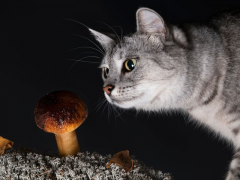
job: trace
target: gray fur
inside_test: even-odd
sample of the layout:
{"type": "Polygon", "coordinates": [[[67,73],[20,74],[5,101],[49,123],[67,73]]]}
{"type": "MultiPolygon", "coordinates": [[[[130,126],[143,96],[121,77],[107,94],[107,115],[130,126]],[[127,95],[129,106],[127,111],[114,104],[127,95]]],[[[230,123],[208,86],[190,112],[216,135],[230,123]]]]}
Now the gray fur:
{"type": "Polygon", "coordinates": [[[240,142],[240,33],[240,11],[235,11],[219,14],[206,23],[199,23],[176,25],[166,25],[162,18],[158,14],[152,10],[147,8],[140,8],[137,12],[137,32],[131,35],[124,37],[121,42],[103,41],[106,36],[92,32],[97,39],[107,50],[101,66],[109,68],[109,73],[106,79],[103,76],[104,86],[110,85],[114,87],[110,95],[105,93],[107,100],[114,105],[124,108],[134,108],[138,110],[155,111],[159,111],[163,109],[180,109],[189,113],[196,121],[209,127],[215,132],[230,142],[237,149],[229,170],[226,180],[240,180],[240,158],[239,154],[240,142]],[[136,67],[130,72],[124,72],[124,61],[135,57],[137,61],[136,67]]]}

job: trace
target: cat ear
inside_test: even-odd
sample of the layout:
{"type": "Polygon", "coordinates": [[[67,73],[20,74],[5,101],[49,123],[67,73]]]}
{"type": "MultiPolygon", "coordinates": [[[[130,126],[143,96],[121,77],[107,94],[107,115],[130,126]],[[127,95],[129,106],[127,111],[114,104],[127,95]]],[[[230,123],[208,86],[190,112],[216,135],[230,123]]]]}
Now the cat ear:
{"type": "Polygon", "coordinates": [[[101,33],[89,28],[89,30],[93,35],[98,42],[105,48],[103,49],[108,49],[108,47],[112,45],[114,42],[114,40],[108,36],[104,34],[101,33]]]}
{"type": "Polygon", "coordinates": [[[137,26],[137,31],[141,33],[157,33],[162,34],[166,36],[167,34],[167,28],[163,20],[160,15],[153,10],[146,8],[141,8],[136,12],[137,26]]]}

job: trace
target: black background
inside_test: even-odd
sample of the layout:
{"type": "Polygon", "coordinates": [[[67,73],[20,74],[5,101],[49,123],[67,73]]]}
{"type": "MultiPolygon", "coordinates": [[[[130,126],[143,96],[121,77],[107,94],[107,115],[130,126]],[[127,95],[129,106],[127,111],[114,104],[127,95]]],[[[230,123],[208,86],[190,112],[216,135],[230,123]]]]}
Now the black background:
{"type": "Polygon", "coordinates": [[[112,112],[104,103],[101,107],[100,103],[103,98],[101,71],[98,67],[100,60],[92,57],[84,60],[97,63],[74,63],[71,59],[77,59],[87,56],[102,56],[98,52],[91,49],[80,49],[69,51],[74,48],[86,46],[95,47],[92,43],[76,34],[83,36],[95,41],[86,28],[82,25],[66,19],[72,19],[85,24],[93,29],[101,31],[111,32],[110,28],[98,21],[106,23],[113,27],[121,35],[121,29],[116,26],[121,26],[124,34],[132,33],[136,30],[135,13],[139,7],[149,7],[160,13],[166,22],[175,22],[204,21],[215,13],[227,8],[240,8],[240,1],[195,1],[163,0],[131,1],[127,0],[115,1],[81,1],[77,1],[33,1],[29,2],[19,1],[0,1],[0,135],[15,142],[16,147],[21,146],[43,151],[49,150],[53,152],[57,151],[55,139],[53,134],[46,133],[36,126],[33,112],[39,98],[50,92],[57,90],[70,90],[77,94],[87,103],[89,110],[89,116],[77,131],[79,141],[82,151],[95,151],[102,154],[113,154],[122,150],[129,150],[131,155],[135,155],[136,159],[143,161],[147,165],[166,172],[171,172],[176,180],[221,180],[225,177],[232,154],[231,147],[226,143],[207,130],[190,122],[179,113],[162,113],[156,114],[137,112],[133,110],[124,111],[118,110],[118,114],[112,112]],[[87,52],[94,52],[98,54],[91,54],[87,52]]]}

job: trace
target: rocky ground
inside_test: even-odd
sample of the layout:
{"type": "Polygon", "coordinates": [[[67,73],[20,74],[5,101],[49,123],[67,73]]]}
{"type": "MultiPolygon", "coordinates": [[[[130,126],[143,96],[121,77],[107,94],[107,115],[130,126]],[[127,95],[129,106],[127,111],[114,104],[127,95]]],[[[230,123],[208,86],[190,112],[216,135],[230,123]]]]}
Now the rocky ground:
{"type": "Polygon", "coordinates": [[[69,156],[60,158],[55,155],[42,155],[26,149],[22,150],[10,149],[0,156],[0,180],[133,180],[174,180],[169,173],[164,173],[158,170],[146,167],[143,163],[139,162],[132,157],[134,162],[134,166],[131,171],[127,172],[121,167],[115,164],[111,164],[109,168],[106,168],[106,164],[108,163],[111,158],[111,155],[104,156],[97,153],[92,153],[86,152],[80,153],[76,156],[69,156]]]}

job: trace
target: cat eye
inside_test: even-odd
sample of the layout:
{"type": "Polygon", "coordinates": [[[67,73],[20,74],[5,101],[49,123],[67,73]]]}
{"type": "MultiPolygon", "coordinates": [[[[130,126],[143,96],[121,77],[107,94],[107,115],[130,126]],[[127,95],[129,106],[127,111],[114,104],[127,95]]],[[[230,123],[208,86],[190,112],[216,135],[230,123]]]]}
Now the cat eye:
{"type": "Polygon", "coordinates": [[[129,72],[133,70],[135,68],[137,60],[136,62],[136,59],[129,59],[125,61],[124,64],[125,69],[129,72]]]}
{"type": "Polygon", "coordinates": [[[105,68],[104,66],[103,71],[104,78],[107,78],[108,72],[109,74],[109,70],[106,66],[105,68]]]}

